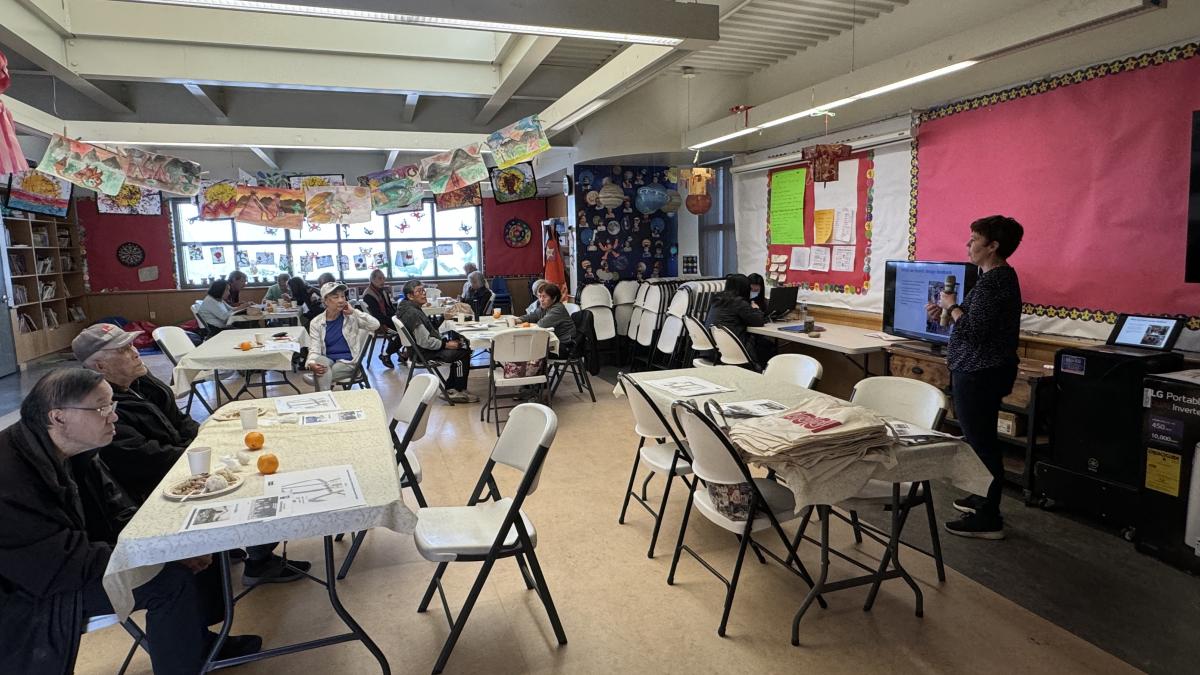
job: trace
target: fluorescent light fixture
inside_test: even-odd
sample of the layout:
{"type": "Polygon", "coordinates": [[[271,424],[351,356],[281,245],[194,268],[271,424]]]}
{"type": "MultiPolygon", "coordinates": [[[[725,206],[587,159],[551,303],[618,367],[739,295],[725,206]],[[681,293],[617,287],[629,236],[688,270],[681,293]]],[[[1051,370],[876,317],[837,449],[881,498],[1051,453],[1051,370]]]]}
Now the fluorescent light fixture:
{"type": "Polygon", "coordinates": [[[955,72],[977,64],[979,61],[966,60],[932,71],[861,93],[853,98],[862,99],[889,92],[955,72]]]}
{"type": "Polygon", "coordinates": [[[421,152],[437,153],[446,151],[448,148],[402,148],[398,149],[382,147],[354,146],[289,145],[280,145],[259,143],[249,144],[210,142],[181,142],[150,140],[129,141],[101,139],[80,139],[84,142],[104,146],[143,146],[166,147],[221,148],[236,148],[250,150],[254,148],[265,149],[335,151],[369,151],[373,152],[393,150],[416,153],[421,152]]]}
{"type": "Polygon", "coordinates": [[[713,139],[688,147],[692,150],[696,150],[749,134],[760,130],[760,127],[747,127],[747,128],[713,139]]]}
{"type": "Polygon", "coordinates": [[[441,17],[326,7],[319,7],[247,0],[126,0],[151,4],[159,4],[312,16],[331,18],[395,23],[436,27],[600,40],[640,44],[675,46],[681,43],[682,39],[651,35],[589,30],[441,17]]]}
{"type": "Polygon", "coordinates": [[[573,125],[582,119],[590,115],[609,103],[610,99],[596,99],[571,114],[556,122],[549,127],[549,131],[556,132],[573,125]]]}
{"type": "Polygon", "coordinates": [[[823,105],[815,107],[768,122],[758,125],[761,128],[767,128],[824,112],[846,105],[856,100],[859,97],[850,97],[842,99],[823,105]]]}

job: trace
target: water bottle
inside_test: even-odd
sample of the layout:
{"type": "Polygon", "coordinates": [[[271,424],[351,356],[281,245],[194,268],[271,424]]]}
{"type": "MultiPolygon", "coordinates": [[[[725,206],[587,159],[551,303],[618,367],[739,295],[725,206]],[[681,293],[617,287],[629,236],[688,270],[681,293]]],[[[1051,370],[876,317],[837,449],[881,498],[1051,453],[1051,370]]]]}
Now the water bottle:
{"type": "Polygon", "coordinates": [[[802,290],[800,296],[800,320],[802,323],[806,332],[811,332],[815,322],[813,318],[809,316],[807,304],[809,296],[807,290],[802,290]]]}

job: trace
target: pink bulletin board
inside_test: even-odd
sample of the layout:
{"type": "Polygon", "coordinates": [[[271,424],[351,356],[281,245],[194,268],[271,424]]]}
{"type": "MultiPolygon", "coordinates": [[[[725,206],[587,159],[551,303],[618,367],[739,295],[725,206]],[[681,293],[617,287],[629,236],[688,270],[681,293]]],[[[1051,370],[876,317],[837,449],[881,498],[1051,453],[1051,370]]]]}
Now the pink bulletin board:
{"type": "Polygon", "coordinates": [[[921,116],[916,167],[916,214],[910,225],[916,259],[964,260],[970,221],[996,212],[1016,218],[1025,228],[1024,240],[1010,261],[1019,273],[1027,314],[1112,323],[1118,311],[1189,315],[1195,328],[1200,327],[1200,285],[1183,283],[1189,187],[1192,113],[1200,108],[1200,59],[1195,43],[1105,64],[938,109],[921,116]]]}
{"type": "MultiPolygon", "coordinates": [[[[853,160],[857,160],[857,173],[851,180],[856,180],[857,190],[854,218],[854,235],[855,259],[853,272],[823,272],[790,270],[790,261],[793,244],[771,244],[769,215],[767,237],[768,247],[767,272],[763,276],[769,279],[773,259],[780,255],[788,256],[784,285],[800,285],[804,288],[839,293],[864,294],[868,286],[871,266],[870,255],[872,188],[874,176],[873,153],[868,151],[853,154],[841,163],[842,172],[853,160]]],[[[810,172],[805,190],[804,213],[804,246],[811,247],[815,245],[814,220],[814,208],[816,197],[814,184],[810,172]]],[[[807,166],[806,162],[770,170],[768,177],[768,204],[770,204],[770,187],[772,179],[776,173],[807,166]]],[[[839,180],[847,179],[845,175],[840,175],[839,180]]]]}

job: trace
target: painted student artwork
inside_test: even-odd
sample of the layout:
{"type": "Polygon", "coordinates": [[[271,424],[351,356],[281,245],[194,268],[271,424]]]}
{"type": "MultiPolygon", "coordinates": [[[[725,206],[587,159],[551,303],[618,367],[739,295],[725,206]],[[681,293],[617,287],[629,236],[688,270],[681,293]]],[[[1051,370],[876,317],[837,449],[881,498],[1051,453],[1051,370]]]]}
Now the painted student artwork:
{"type": "Polygon", "coordinates": [[[483,202],[482,197],[481,184],[476,183],[459,189],[435,195],[435,204],[438,211],[462,208],[481,206],[483,202]]]}
{"type": "Polygon", "coordinates": [[[424,190],[420,184],[418,165],[406,165],[358,177],[358,185],[370,188],[372,207],[377,214],[386,215],[420,209],[424,190]]]}
{"type": "Polygon", "coordinates": [[[147,215],[160,215],[162,211],[162,193],[157,190],[149,189],[127,183],[121,189],[115,197],[102,194],[97,194],[97,208],[99,213],[106,214],[147,215]]]}
{"type": "Polygon", "coordinates": [[[47,174],[31,169],[10,174],[8,185],[7,208],[15,209],[59,217],[65,217],[69,210],[72,191],[72,183],[53,175],[47,174]]]}
{"type": "Polygon", "coordinates": [[[528,160],[550,148],[548,140],[536,115],[522,119],[489,135],[485,140],[499,169],[506,168],[528,160]]]}
{"type": "Polygon", "coordinates": [[[201,261],[204,259],[202,246],[197,244],[189,244],[187,247],[189,261],[201,261]]]}
{"type": "Polygon", "coordinates": [[[225,265],[225,252],[224,247],[211,247],[210,251],[212,263],[214,265],[225,265]]]}
{"type": "Polygon", "coordinates": [[[315,174],[311,175],[296,175],[288,177],[289,188],[297,190],[302,190],[313,187],[344,186],[345,182],[343,174],[328,174],[320,175],[315,174]]]}
{"type": "Polygon", "coordinates": [[[246,186],[238,185],[237,190],[237,219],[241,222],[265,226],[297,230],[301,229],[305,217],[304,194],[301,190],[246,186]]]}
{"type": "Polygon", "coordinates": [[[198,195],[199,208],[201,220],[219,220],[233,218],[238,215],[237,194],[237,186],[234,182],[226,180],[218,181],[211,181],[203,180],[201,184],[201,189],[198,195]]]}
{"type": "Polygon", "coordinates": [[[511,203],[536,198],[537,194],[537,186],[532,163],[524,162],[505,168],[493,168],[490,173],[493,195],[497,203],[511,203]]]}
{"type": "Polygon", "coordinates": [[[423,159],[420,164],[421,178],[429,183],[430,190],[435,194],[439,194],[484,181],[488,179],[488,170],[482,158],[481,144],[477,143],[465,147],[459,148],[423,159]]]}
{"type": "Polygon", "coordinates": [[[117,194],[125,181],[125,173],[121,168],[119,158],[115,153],[90,144],[70,139],[56,133],[52,138],[37,170],[60,177],[77,185],[112,196],[117,194]]]}
{"type": "Polygon", "coordinates": [[[676,209],[671,208],[670,191],[678,189],[678,172],[662,166],[577,165],[574,170],[579,194],[584,197],[578,200],[574,217],[577,242],[579,280],[584,283],[600,281],[611,285],[619,279],[643,279],[675,276],[678,272],[678,233],[676,209]]]}
{"type": "Polygon", "coordinates": [[[127,148],[118,156],[120,165],[125,174],[126,184],[186,196],[194,196],[200,191],[202,167],[198,163],[169,156],[148,152],[134,148],[127,148]]]}
{"type": "Polygon", "coordinates": [[[325,224],[353,224],[370,222],[372,210],[371,192],[368,187],[356,186],[331,186],[327,187],[312,187],[304,189],[304,209],[308,223],[325,224]]]}

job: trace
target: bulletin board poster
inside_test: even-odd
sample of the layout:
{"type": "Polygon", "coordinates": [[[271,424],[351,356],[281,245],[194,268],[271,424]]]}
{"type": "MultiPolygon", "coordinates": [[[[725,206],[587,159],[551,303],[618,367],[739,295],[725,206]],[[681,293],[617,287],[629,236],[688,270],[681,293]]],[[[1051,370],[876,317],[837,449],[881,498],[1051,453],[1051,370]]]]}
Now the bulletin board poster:
{"type": "Polygon", "coordinates": [[[768,254],[765,278],[774,285],[796,285],[821,291],[864,295],[869,287],[871,265],[872,191],[874,176],[873,152],[855,153],[839,163],[839,180],[830,182],[813,182],[805,164],[777,168],[768,173],[768,254]]]}

